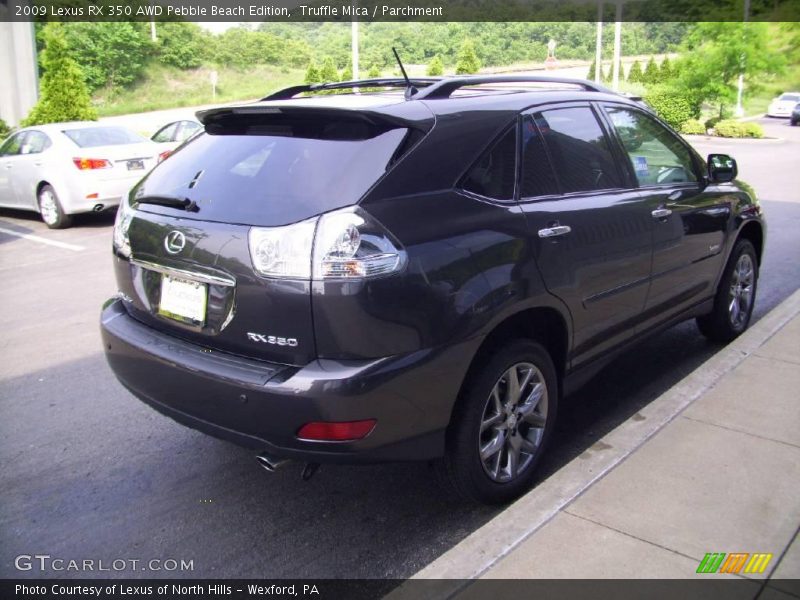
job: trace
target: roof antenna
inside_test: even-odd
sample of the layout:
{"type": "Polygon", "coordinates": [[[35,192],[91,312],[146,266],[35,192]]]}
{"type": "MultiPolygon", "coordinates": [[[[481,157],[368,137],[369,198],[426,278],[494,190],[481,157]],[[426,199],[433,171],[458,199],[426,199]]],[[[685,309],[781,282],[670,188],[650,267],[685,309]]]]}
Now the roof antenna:
{"type": "Polygon", "coordinates": [[[405,97],[407,100],[412,98],[418,91],[418,89],[414,87],[408,77],[404,67],[397,51],[395,47],[391,47],[397,62],[400,68],[407,85],[405,92],[405,97]]]}

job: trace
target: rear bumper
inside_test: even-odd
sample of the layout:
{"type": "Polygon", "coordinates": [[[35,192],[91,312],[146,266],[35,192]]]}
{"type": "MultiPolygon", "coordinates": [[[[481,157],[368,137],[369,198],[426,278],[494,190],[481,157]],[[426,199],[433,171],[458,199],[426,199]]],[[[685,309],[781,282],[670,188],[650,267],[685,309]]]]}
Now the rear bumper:
{"type": "Polygon", "coordinates": [[[350,463],[432,459],[443,455],[445,430],[466,369],[481,340],[477,339],[444,348],[424,350],[404,355],[366,361],[316,360],[303,367],[289,367],[212,351],[149,328],[130,317],[119,299],[106,304],[101,317],[101,329],[107,361],[122,384],[137,397],[180,423],[234,443],[280,457],[306,461],[350,463]],[[301,426],[311,421],[350,421],[377,418],[375,429],[364,439],[352,442],[311,442],[298,440],[294,435],[301,426]]]}

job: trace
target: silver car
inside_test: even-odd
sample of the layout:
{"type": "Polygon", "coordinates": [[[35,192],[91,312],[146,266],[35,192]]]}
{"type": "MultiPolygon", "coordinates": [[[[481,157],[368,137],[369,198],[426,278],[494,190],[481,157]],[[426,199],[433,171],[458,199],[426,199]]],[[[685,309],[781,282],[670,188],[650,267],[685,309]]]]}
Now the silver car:
{"type": "Polygon", "coordinates": [[[70,226],[73,214],[114,208],[118,205],[121,197],[158,162],[158,145],[131,130],[121,126],[90,122],[75,122],[50,124],[25,128],[13,134],[0,147],[0,207],[37,211],[49,228],[63,228],[70,226]]]}

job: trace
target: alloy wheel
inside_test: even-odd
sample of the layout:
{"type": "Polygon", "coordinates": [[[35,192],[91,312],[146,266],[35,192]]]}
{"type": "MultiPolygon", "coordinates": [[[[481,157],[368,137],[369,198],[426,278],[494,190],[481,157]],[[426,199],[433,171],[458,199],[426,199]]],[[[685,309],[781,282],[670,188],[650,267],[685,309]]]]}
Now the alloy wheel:
{"type": "Polygon", "coordinates": [[[48,189],[44,189],[40,195],[40,211],[44,222],[49,225],[52,225],[58,221],[59,215],[59,210],[54,193],[48,189]]]}
{"type": "Polygon", "coordinates": [[[493,387],[483,412],[479,435],[479,453],[483,468],[487,475],[496,482],[508,482],[514,480],[530,466],[541,445],[547,421],[548,393],[544,377],[536,366],[527,362],[520,362],[507,369],[493,387]]]}
{"type": "Polygon", "coordinates": [[[753,286],[755,278],[755,274],[753,262],[749,254],[743,253],[739,258],[733,271],[729,296],[729,302],[728,311],[731,324],[736,329],[743,327],[747,320],[751,309],[753,294],[753,286]]]}

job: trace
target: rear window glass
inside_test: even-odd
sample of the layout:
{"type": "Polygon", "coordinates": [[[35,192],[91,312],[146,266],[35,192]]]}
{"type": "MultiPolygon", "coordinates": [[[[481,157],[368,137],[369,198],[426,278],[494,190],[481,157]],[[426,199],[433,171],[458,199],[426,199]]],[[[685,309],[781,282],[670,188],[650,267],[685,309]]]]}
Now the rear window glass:
{"type": "Polygon", "coordinates": [[[86,148],[111,145],[135,144],[147,141],[144,137],[126,128],[109,126],[110,127],[99,127],[79,128],[64,130],[63,133],[78,146],[82,148],[86,148]]]}
{"type": "Polygon", "coordinates": [[[787,101],[800,102],[800,95],[794,94],[783,94],[780,98],[781,101],[787,101]]]}
{"type": "Polygon", "coordinates": [[[408,130],[403,128],[380,128],[364,123],[341,124],[329,119],[321,123],[265,124],[224,128],[207,127],[216,134],[200,134],[152,171],[136,194],[177,196],[195,201],[199,209],[196,213],[149,205],[143,210],[180,215],[185,218],[231,223],[272,226],[295,222],[331,210],[353,204],[383,175],[402,146],[408,130]]]}

